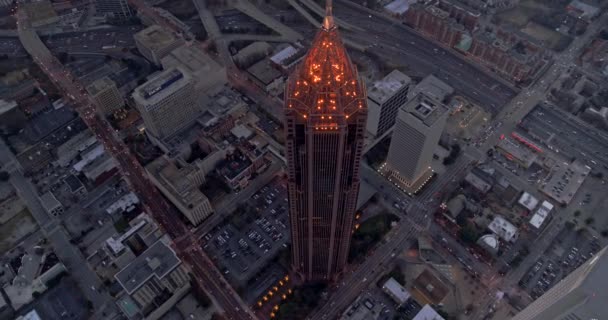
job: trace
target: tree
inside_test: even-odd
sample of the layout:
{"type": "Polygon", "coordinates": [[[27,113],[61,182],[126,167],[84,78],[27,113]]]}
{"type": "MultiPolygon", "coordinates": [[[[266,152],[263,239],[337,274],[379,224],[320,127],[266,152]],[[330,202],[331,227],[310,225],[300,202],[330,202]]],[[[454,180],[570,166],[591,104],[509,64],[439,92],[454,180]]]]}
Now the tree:
{"type": "Polygon", "coordinates": [[[9,180],[10,176],[10,174],[8,172],[4,171],[0,171],[0,180],[1,182],[5,182],[9,180]]]}
{"type": "Polygon", "coordinates": [[[585,223],[586,225],[590,225],[594,223],[594,218],[590,217],[586,219],[585,218],[585,223]]]}
{"type": "Polygon", "coordinates": [[[608,238],[608,229],[601,231],[601,233],[600,233],[602,237],[607,238],[608,238]]]}
{"type": "Polygon", "coordinates": [[[576,210],[574,213],[575,218],[576,217],[579,217],[581,215],[581,211],[580,210],[576,210]]]}

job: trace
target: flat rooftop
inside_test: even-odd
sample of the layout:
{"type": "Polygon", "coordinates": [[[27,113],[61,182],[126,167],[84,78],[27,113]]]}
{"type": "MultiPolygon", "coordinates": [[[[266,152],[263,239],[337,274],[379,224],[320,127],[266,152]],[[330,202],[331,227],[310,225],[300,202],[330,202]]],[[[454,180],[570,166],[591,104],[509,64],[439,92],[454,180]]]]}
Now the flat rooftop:
{"type": "Polygon", "coordinates": [[[133,97],[135,101],[146,106],[150,104],[154,104],[160,101],[166,97],[171,93],[186,85],[191,79],[189,75],[179,68],[171,68],[159,73],[147,82],[135,89],[133,93],[133,97]]]}
{"type": "Polygon", "coordinates": [[[98,79],[89,85],[87,88],[88,93],[94,96],[107,89],[107,88],[114,87],[116,86],[115,82],[111,80],[111,79],[107,77],[103,77],[103,78],[98,79]]]}
{"type": "Polygon", "coordinates": [[[233,155],[229,155],[225,160],[218,164],[218,171],[227,178],[231,180],[236,177],[245,170],[252,164],[251,160],[244,154],[238,151],[236,151],[233,155]]]}
{"type": "Polygon", "coordinates": [[[178,266],[181,262],[174,251],[166,244],[161,239],[151,246],[139,256],[131,263],[115,275],[115,278],[121,285],[128,294],[131,294],[152,277],[156,277],[159,280],[163,278],[178,266]]]}
{"type": "Polygon", "coordinates": [[[422,93],[438,101],[443,101],[446,97],[454,93],[454,88],[449,85],[433,75],[429,75],[423,79],[420,83],[415,86],[411,93],[412,97],[422,93]]]}
{"type": "Polygon", "coordinates": [[[394,70],[381,80],[374,82],[373,85],[368,88],[368,98],[380,105],[385,102],[404,87],[408,86],[411,82],[411,78],[401,72],[397,70],[394,70]]]}
{"type": "Polygon", "coordinates": [[[423,94],[419,94],[414,98],[410,100],[404,105],[401,107],[401,111],[410,114],[419,120],[425,125],[429,127],[433,126],[438,119],[443,115],[448,112],[447,107],[438,101],[431,98],[423,94]]]}
{"type": "Polygon", "coordinates": [[[582,163],[577,160],[572,163],[558,163],[552,168],[550,173],[546,179],[542,183],[541,191],[561,204],[569,204],[572,199],[591,171],[590,167],[582,163]]]}
{"type": "Polygon", "coordinates": [[[262,83],[265,85],[269,85],[271,83],[276,79],[282,76],[281,72],[273,67],[270,60],[264,59],[253,65],[247,69],[248,74],[249,73],[262,83]]]}
{"type": "Polygon", "coordinates": [[[165,47],[176,41],[176,37],[175,37],[169,32],[165,30],[161,27],[157,25],[153,25],[135,34],[134,37],[135,40],[141,43],[151,50],[155,50],[159,48],[165,47]]]}

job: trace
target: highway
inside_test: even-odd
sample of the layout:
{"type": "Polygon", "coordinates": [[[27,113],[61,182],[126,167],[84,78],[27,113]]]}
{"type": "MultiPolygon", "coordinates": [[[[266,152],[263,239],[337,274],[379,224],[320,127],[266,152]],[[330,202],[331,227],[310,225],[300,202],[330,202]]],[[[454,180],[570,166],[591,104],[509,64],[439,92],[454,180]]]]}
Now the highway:
{"type": "MultiPolygon", "coordinates": [[[[252,319],[256,318],[201,249],[196,238],[188,230],[181,220],[173,217],[179,214],[172,209],[148,179],[144,169],[130,152],[128,148],[107,121],[97,113],[97,109],[93,101],[84,88],[62,64],[48,50],[34,30],[29,25],[24,11],[20,9],[17,13],[19,38],[24,47],[41,69],[72,103],[81,117],[105,148],[117,161],[122,173],[126,178],[132,190],[138,194],[144,207],[165,230],[174,241],[176,251],[181,259],[189,265],[195,282],[209,294],[228,319],[252,319]]],[[[145,12],[156,13],[153,9],[145,12]]]]}
{"type": "Polygon", "coordinates": [[[518,90],[509,85],[504,81],[481,67],[473,64],[464,59],[463,56],[436,43],[424,37],[412,29],[395,20],[377,12],[367,10],[363,7],[346,0],[338,0],[335,6],[334,14],[345,21],[355,24],[365,31],[343,31],[345,36],[350,36],[360,41],[366,41],[371,45],[367,51],[381,58],[396,65],[405,65],[414,73],[420,75],[433,74],[453,87],[460,94],[478,103],[483,107],[495,114],[517,94],[518,90]]]}

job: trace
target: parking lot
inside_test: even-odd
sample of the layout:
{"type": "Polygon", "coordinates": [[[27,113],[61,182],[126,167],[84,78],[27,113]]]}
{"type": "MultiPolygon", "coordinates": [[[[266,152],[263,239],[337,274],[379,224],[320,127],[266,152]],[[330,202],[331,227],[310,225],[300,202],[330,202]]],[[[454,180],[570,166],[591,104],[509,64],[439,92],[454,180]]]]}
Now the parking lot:
{"type": "MultiPolygon", "coordinates": [[[[222,272],[239,286],[243,285],[263,268],[275,257],[279,250],[286,248],[290,238],[287,204],[287,191],[285,183],[281,180],[275,179],[252,196],[247,205],[253,213],[248,212],[245,218],[246,224],[240,227],[231,222],[219,226],[203,238],[203,246],[210,254],[222,272]]],[[[239,212],[234,214],[243,214],[239,212]]]]}
{"type": "Polygon", "coordinates": [[[600,245],[598,239],[590,236],[585,232],[578,232],[565,226],[560,232],[548,250],[527,272],[524,277],[520,280],[519,285],[527,291],[533,299],[536,299],[569,274],[584,263],[596,253],[600,250],[600,245]]]}

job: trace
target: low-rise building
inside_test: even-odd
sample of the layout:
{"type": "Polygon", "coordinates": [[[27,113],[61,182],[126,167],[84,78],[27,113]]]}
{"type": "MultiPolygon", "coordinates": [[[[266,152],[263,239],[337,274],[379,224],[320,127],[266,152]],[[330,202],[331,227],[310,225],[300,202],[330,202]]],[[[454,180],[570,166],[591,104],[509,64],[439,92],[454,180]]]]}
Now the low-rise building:
{"type": "Polygon", "coordinates": [[[416,315],[412,320],[445,320],[442,316],[437,313],[429,304],[426,304],[416,315]]]}
{"type": "Polygon", "coordinates": [[[159,189],[180,211],[193,225],[197,225],[214,212],[213,208],[209,200],[198,188],[205,182],[205,173],[196,166],[190,165],[179,168],[171,161],[165,157],[160,157],[146,166],[146,170],[151,180],[159,189]]]}
{"type": "Polygon", "coordinates": [[[584,181],[591,171],[590,167],[577,160],[571,163],[563,163],[557,162],[551,169],[549,174],[542,183],[540,190],[545,194],[564,206],[565,205],[569,204],[584,181]]]}
{"type": "Polygon", "coordinates": [[[547,201],[543,201],[541,205],[531,218],[529,222],[534,228],[539,229],[548,218],[549,214],[552,210],[554,206],[549,202],[547,201]]]}
{"type": "Polygon", "coordinates": [[[535,209],[539,202],[539,200],[529,193],[528,192],[524,192],[520,198],[519,197],[518,203],[524,207],[530,212],[535,209]]]}
{"type": "Polygon", "coordinates": [[[64,208],[63,206],[50,191],[42,195],[40,198],[41,203],[43,207],[47,212],[48,213],[54,216],[58,216],[64,212],[64,208]]]}
{"type": "Polygon", "coordinates": [[[189,283],[190,279],[185,265],[169,245],[170,240],[166,237],[160,239],[120,271],[114,276],[124,291],[124,295],[118,297],[118,306],[128,314],[133,314],[133,306],[147,319],[156,319],[170,308],[180,298],[187,293],[190,287],[189,283]],[[155,315],[150,318],[150,314],[155,315]]]}
{"type": "Polygon", "coordinates": [[[503,138],[496,147],[507,159],[514,161],[524,168],[528,168],[537,160],[538,156],[533,150],[523,145],[508,137],[503,138]]]}
{"type": "Polygon", "coordinates": [[[153,25],[139,32],[134,35],[135,44],[142,55],[157,66],[161,66],[161,59],[168,55],[170,52],[184,44],[184,39],[175,36],[168,30],[166,30],[157,25],[153,25]]]}
{"type": "Polygon", "coordinates": [[[496,216],[493,220],[487,227],[495,234],[502,239],[507,242],[514,242],[518,239],[519,233],[517,227],[510,222],[504,218],[500,216],[496,216]]]}
{"type": "Polygon", "coordinates": [[[396,302],[398,306],[405,304],[411,295],[404,287],[393,278],[391,277],[383,284],[382,288],[384,292],[388,295],[396,302]]]}
{"type": "Polygon", "coordinates": [[[276,69],[271,63],[270,59],[262,59],[248,68],[247,67],[247,71],[250,76],[250,78],[257,86],[273,96],[277,96],[282,93],[284,80],[282,72],[276,69]]]}

